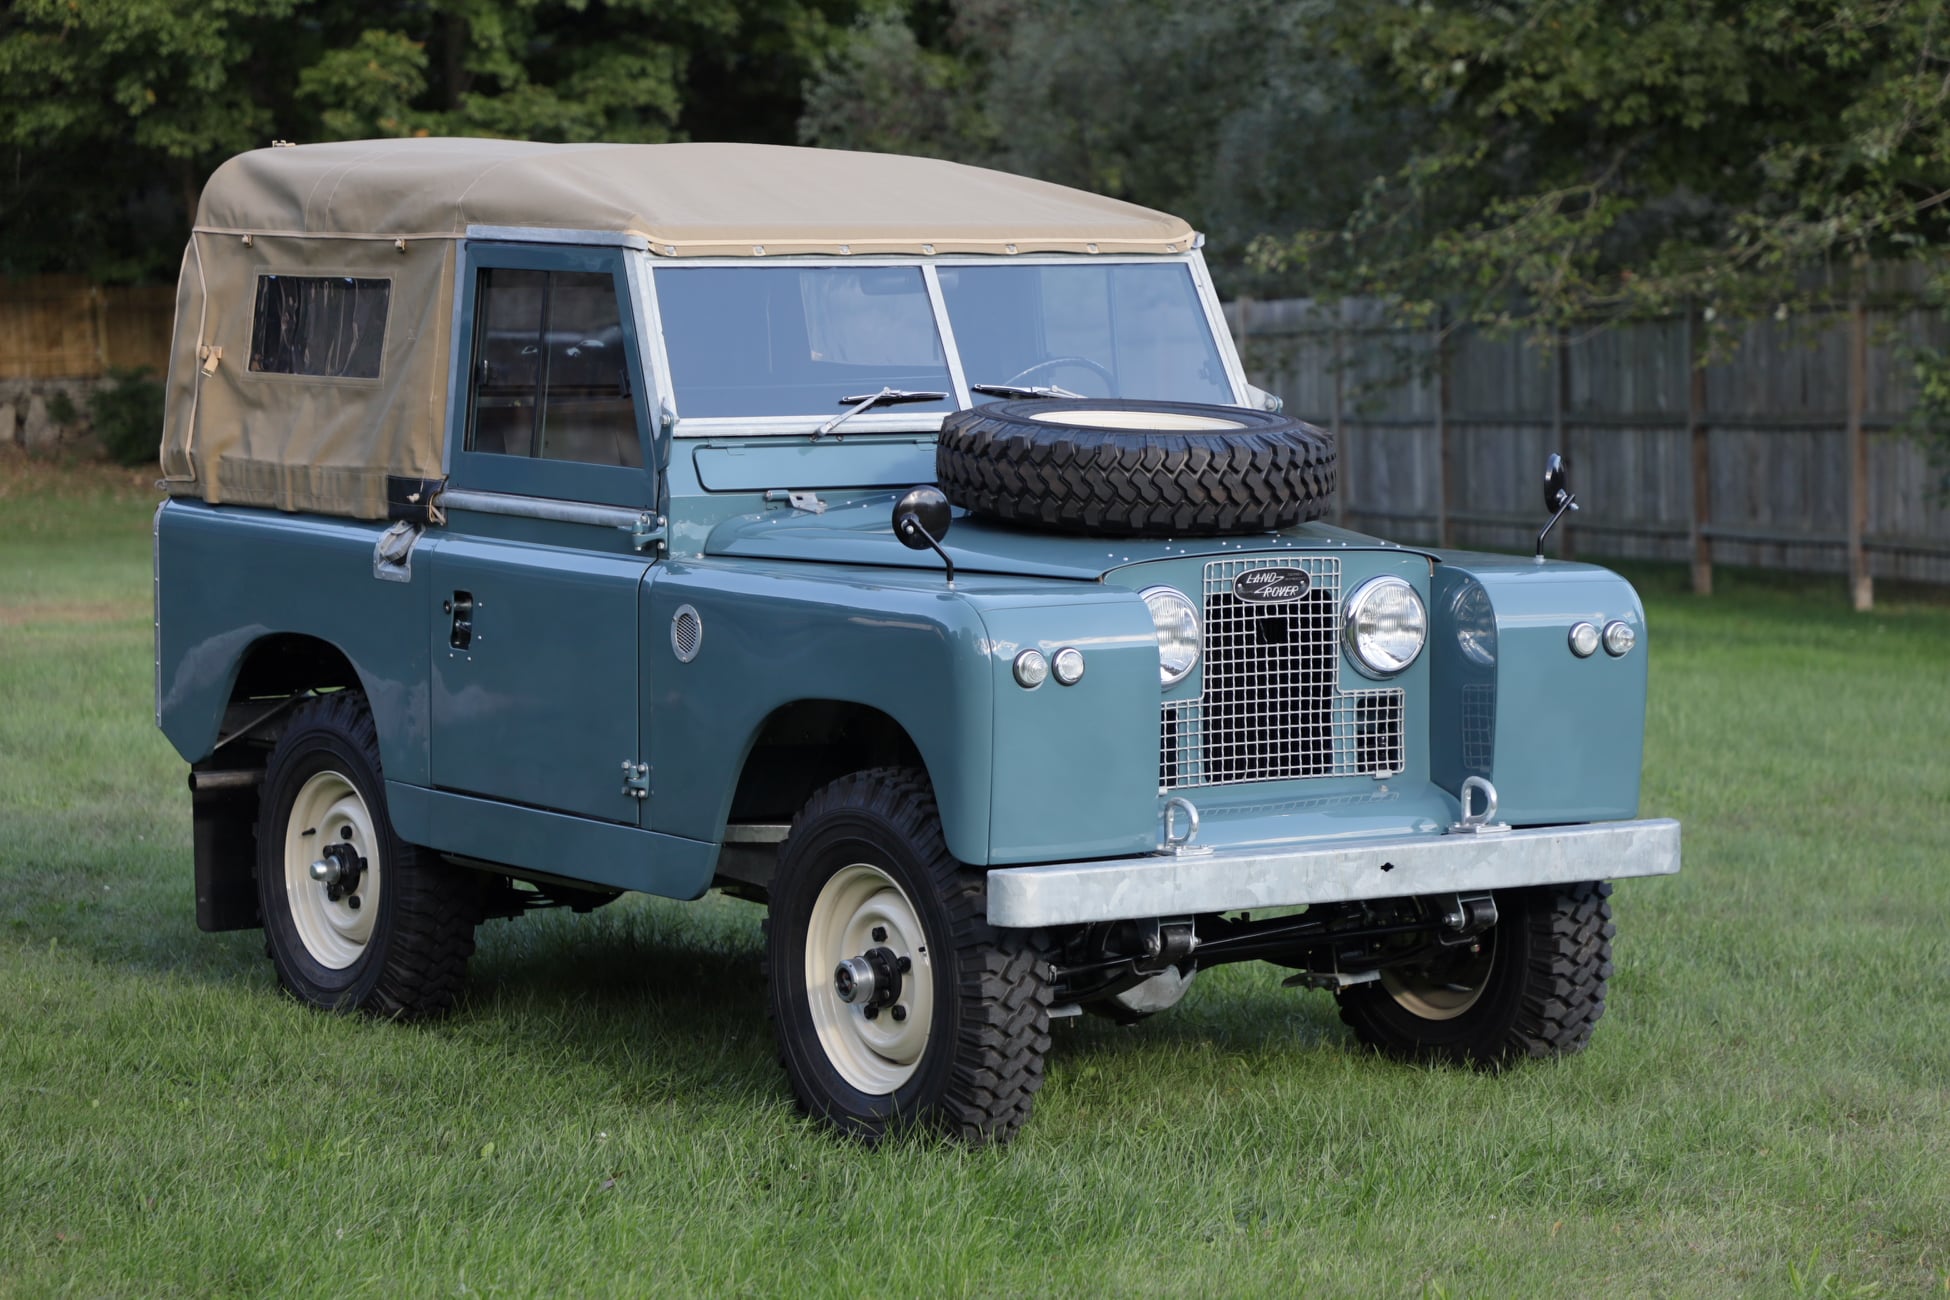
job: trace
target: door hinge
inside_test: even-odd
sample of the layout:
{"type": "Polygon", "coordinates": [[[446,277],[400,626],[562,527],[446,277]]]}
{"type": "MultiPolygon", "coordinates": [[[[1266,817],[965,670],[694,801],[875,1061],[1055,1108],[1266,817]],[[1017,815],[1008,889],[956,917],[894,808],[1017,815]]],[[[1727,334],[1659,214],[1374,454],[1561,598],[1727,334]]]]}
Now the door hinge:
{"type": "Polygon", "coordinates": [[[650,793],[651,768],[645,764],[631,760],[624,760],[621,765],[623,776],[621,795],[641,801],[647,799],[650,793]]]}

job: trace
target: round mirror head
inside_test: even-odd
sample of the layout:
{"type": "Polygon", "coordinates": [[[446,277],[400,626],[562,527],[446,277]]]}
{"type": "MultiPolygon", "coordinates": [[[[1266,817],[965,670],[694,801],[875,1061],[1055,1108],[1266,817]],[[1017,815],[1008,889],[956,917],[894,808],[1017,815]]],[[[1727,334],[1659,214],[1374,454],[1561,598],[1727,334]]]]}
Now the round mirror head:
{"type": "Polygon", "coordinates": [[[917,550],[930,549],[930,539],[938,543],[948,532],[950,524],[950,506],[945,494],[938,488],[930,485],[912,488],[898,499],[893,510],[893,529],[903,544],[917,550]]]}
{"type": "Polygon", "coordinates": [[[1547,459],[1544,477],[1544,509],[1553,514],[1562,508],[1569,494],[1566,468],[1562,456],[1553,452],[1547,459]]]}

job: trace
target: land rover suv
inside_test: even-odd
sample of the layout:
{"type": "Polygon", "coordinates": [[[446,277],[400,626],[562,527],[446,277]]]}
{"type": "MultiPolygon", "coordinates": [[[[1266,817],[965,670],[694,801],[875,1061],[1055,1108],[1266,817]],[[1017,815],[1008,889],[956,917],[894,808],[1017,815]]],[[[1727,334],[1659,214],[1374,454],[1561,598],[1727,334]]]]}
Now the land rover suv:
{"type": "Polygon", "coordinates": [[[1642,606],[1627,582],[1592,565],[1408,547],[1326,525],[1337,468],[1332,436],[1287,415],[1243,373],[1193,230],[1175,217],[1028,179],[926,159],[744,145],[549,145],[480,140],[397,140],[261,149],[226,162],[206,186],[182,270],[155,528],[157,721],[190,767],[197,922],[207,930],[261,927],[281,985],[317,1008],[407,1018],[453,1007],[482,921],[548,906],[595,908],[630,890],[691,900],[714,888],[766,904],[767,994],[791,1091],[807,1112],[864,1139],[912,1123],[972,1142],[1007,1140],[1030,1113],[1056,1018],[1089,1013],[1130,1023],[1171,1007],[1204,969],[1250,959],[1335,998],[1356,1040],[1393,1055],[1485,1064],[1582,1048],[1606,1003],[1612,879],[1677,871],[1678,825],[1637,818],[1646,677],[1642,606]]]}

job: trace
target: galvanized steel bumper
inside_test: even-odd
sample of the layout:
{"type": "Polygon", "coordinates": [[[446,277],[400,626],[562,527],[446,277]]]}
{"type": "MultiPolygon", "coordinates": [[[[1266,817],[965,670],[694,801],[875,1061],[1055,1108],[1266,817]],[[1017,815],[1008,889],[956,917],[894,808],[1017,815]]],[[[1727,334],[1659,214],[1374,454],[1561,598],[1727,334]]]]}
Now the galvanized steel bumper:
{"type": "Polygon", "coordinates": [[[1021,928],[1232,911],[1246,909],[1671,874],[1680,870],[1680,823],[1667,818],[1529,830],[1297,844],[1293,847],[1178,856],[1165,855],[992,869],[988,874],[988,918],[995,926],[1021,928]]]}

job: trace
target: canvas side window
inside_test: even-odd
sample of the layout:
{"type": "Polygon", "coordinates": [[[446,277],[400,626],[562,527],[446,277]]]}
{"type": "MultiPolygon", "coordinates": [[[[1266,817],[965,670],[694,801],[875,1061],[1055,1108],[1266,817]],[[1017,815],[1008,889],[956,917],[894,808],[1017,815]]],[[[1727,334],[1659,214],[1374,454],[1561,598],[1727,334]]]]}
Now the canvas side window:
{"type": "Polygon", "coordinates": [[[374,278],[288,276],[267,274],[258,276],[249,369],[254,372],[330,378],[377,379],[380,375],[391,281],[374,278]]]}
{"type": "Polygon", "coordinates": [[[642,465],[625,336],[613,276],[603,272],[573,272],[491,267],[481,270],[477,296],[471,425],[467,445],[469,451],[638,468],[642,465]]]}

